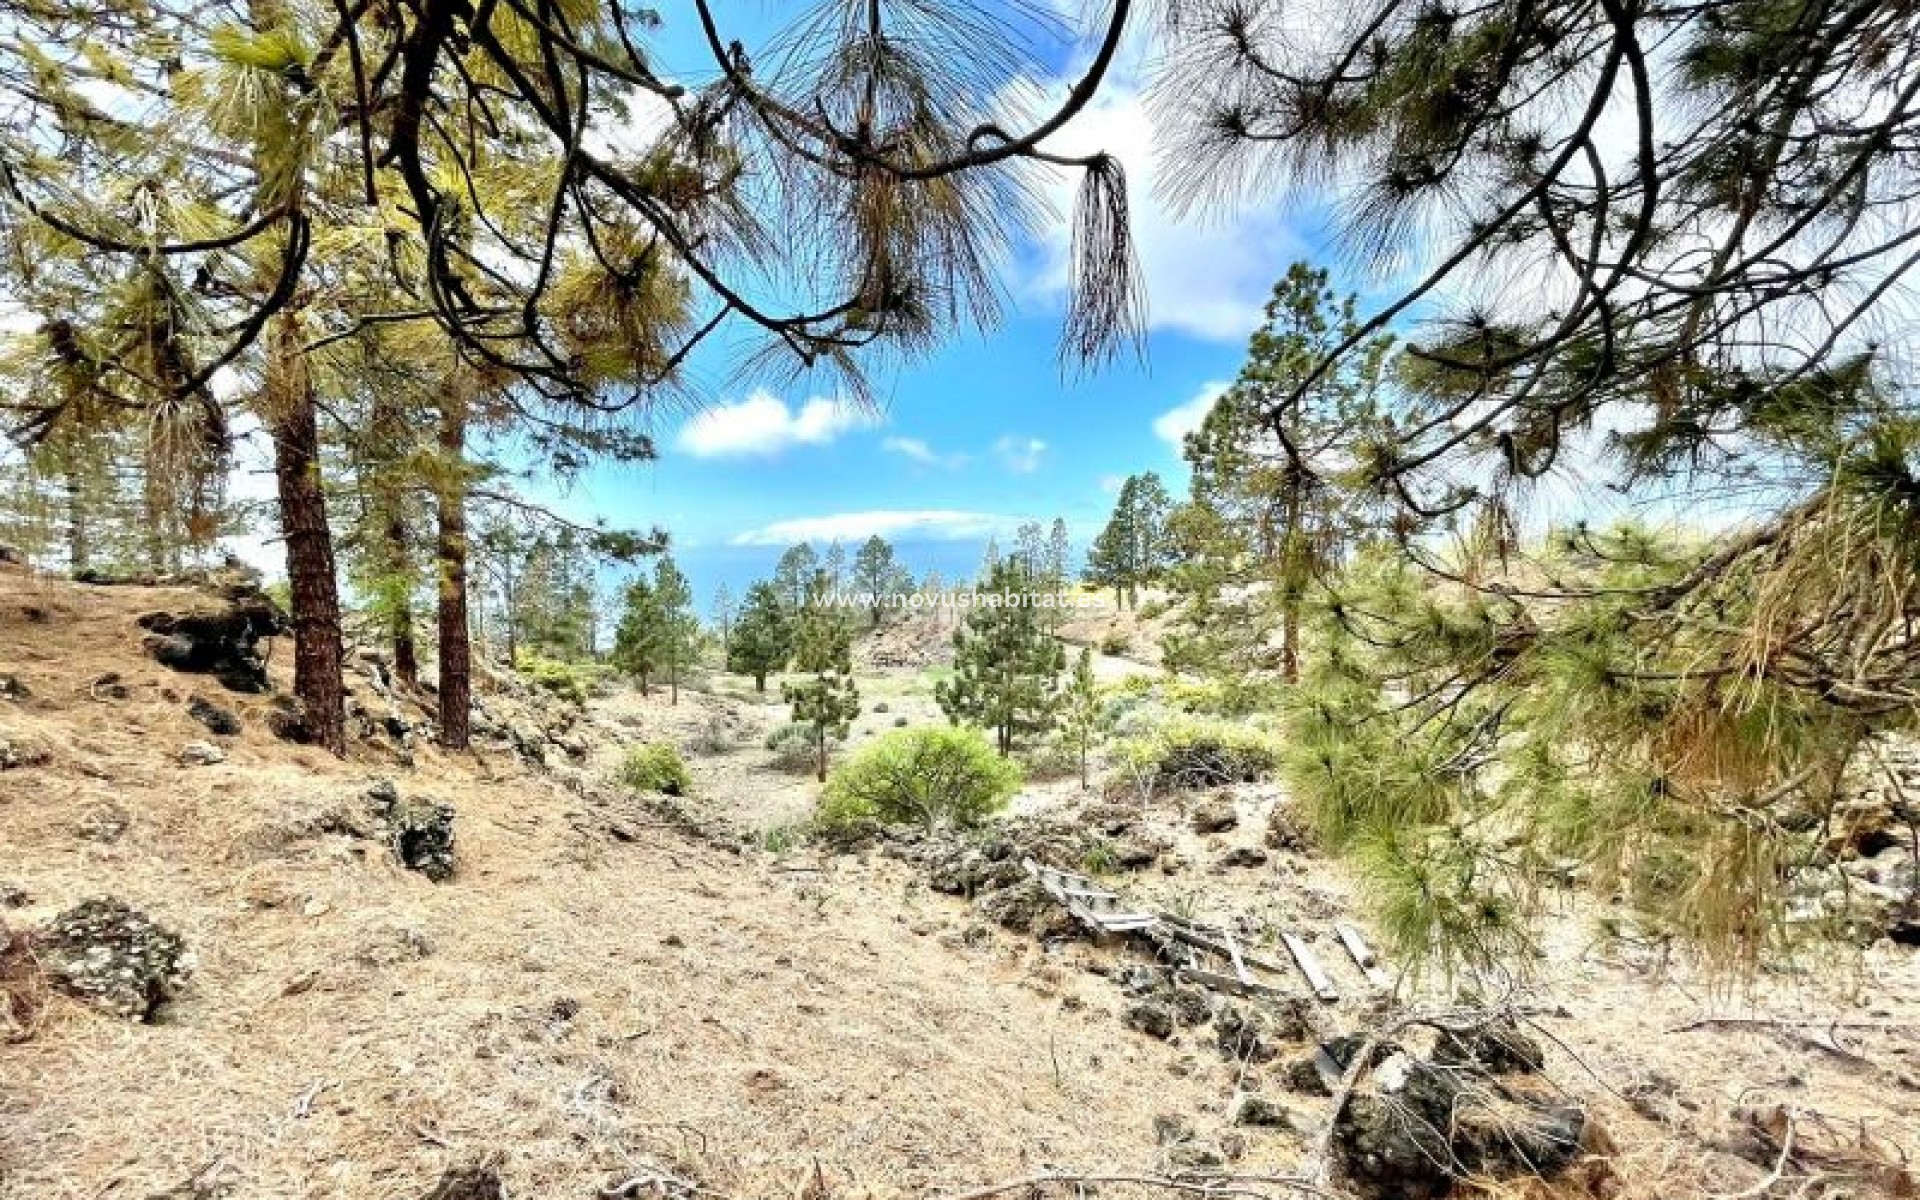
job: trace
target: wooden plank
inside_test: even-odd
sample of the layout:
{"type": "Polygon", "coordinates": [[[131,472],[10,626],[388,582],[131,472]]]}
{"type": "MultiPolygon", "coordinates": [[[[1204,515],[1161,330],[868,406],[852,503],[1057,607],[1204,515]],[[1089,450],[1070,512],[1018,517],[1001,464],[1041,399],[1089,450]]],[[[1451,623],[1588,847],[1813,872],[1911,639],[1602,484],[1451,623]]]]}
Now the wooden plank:
{"type": "Polygon", "coordinates": [[[1281,937],[1288,951],[1318,997],[1325,1002],[1337,1001],[1339,997],[1338,989],[1307,946],[1299,937],[1290,932],[1282,932],[1281,937]]]}
{"type": "Polygon", "coordinates": [[[1254,980],[1242,980],[1200,968],[1189,966],[1176,969],[1175,974],[1182,979],[1236,995],[1267,995],[1282,996],[1286,993],[1280,988],[1254,980]]]}
{"type": "Polygon", "coordinates": [[[1371,986],[1384,989],[1390,986],[1390,981],[1379,965],[1374,953],[1364,940],[1357,928],[1341,922],[1335,926],[1336,933],[1350,955],[1366,977],[1371,986]]]}
{"type": "Polygon", "coordinates": [[[1230,930],[1223,932],[1224,939],[1236,976],[1242,983],[1250,984],[1254,981],[1249,973],[1236,940],[1230,930]]]}
{"type": "MultiPolygon", "coordinates": [[[[1180,922],[1163,916],[1160,923],[1167,928],[1169,935],[1182,942],[1222,956],[1231,956],[1224,942],[1198,931],[1203,927],[1198,927],[1189,922],[1180,922]]],[[[1244,962],[1263,970],[1279,974],[1289,973],[1289,967],[1242,950],[1241,957],[1244,962]]]]}

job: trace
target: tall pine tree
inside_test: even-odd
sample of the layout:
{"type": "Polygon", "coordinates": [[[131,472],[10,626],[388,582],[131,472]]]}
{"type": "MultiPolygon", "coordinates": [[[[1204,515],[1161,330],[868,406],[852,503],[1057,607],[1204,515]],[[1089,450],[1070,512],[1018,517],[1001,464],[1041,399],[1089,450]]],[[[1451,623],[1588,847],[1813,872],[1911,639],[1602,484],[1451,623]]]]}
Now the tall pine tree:
{"type": "Polygon", "coordinates": [[[984,603],[976,603],[955,633],[955,676],[935,685],[936,700],[952,722],[976,724],[993,731],[1000,754],[1008,756],[1022,738],[1052,728],[1058,697],[1058,680],[1065,661],[1063,645],[1047,631],[1035,578],[1019,556],[1000,561],[983,582],[984,603]]]}

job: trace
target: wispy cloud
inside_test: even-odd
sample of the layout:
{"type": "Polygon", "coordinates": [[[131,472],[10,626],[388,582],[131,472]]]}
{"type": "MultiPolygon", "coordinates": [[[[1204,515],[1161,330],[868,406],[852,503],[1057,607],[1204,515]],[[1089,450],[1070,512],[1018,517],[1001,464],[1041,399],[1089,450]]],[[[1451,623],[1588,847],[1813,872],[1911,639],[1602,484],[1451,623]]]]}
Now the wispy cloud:
{"type": "Polygon", "coordinates": [[[702,411],[681,428],[676,443],[681,450],[698,457],[772,456],[795,446],[828,444],[846,432],[877,425],[876,415],[836,399],[812,397],[795,409],[766,390],[757,390],[741,401],[702,411]]]}
{"type": "Polygon", "coordinates": [[[969,461],[969,456],[963,453],[944,454],[935,450],[929,443],[920,438],[901,436],[891,436],[884,439],[881,444],[883,450],[893,453],[925,466],[941,469],[955,469],[969,461]]]}
{"type": "Polygon", "coordinates": [[[997,514],[959,510],[892,510],[880,509],[786,519],[733,536],[733,545],[783,546],[805,541],[856,541],[875,535],[899,540],[956,541],[974,540],[1009,532],[1018,525],[1019,518],[997,514]]]}
{"type": "Polygon", "coordinates": [[[1002,436],[994,445],[994,452],[1006,469],[1017,474],[1029,474],[1038,470],[1049,448],[1048,443],[1038,438],[1010,434],[1002,436]]]}
{"type": "Polygon", "coordinates": [[[1218,398],[1231,386],[1223,381],[1209,381],[1190,399],[1156,417],[1152,424],[1154,434],[1178,450],[1182,448],[1185,435],[1199,429],[1218,398]]]}

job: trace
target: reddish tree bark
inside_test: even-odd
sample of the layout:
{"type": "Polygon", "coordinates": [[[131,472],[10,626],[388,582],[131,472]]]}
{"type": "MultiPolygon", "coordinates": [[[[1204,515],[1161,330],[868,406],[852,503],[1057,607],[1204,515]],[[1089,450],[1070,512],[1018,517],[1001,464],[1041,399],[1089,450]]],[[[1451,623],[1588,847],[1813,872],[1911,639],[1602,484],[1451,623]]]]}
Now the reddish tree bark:
{"type": "Polygon", "coordinates": [[[468,540],[465,510],[464,444],[466,428],[465,401],[461,396],[449,395],[442,402],[439,442],[444,458],[437,495],[438,624],[440,745],[451,750],[464,750],[470,745],[471,659],[467,605],[468,540]]]}
{"type": "Polygon", "coordinates": [[[343,758],[346,752],[342,666],[342,631],[334,552],[320,473],[320,445],[317,409],[311,380],[306,370],[296,318],[290,313],[274,318],[265,370],[268,428],[274,442],[278,506],[285,543],[291,598],[294,645],[295,695],[302,703],[306,725],[314,743],[343,758]]]}

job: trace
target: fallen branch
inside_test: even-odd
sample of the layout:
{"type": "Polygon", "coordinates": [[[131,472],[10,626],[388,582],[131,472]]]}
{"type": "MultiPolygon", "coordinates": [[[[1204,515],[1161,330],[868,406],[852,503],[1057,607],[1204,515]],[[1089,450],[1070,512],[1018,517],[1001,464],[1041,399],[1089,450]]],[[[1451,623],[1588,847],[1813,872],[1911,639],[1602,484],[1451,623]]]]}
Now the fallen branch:
{"type": "Polygon", "coordinates": [[[1816,1028],[1830,1030],[1920,1033],[1920,1024],[1886,1021],[1851,1021],[1836,1019],[1756,1017],[1704,1017],[1667,1029],[1667,1033],[1691,1032],[1703,1029],[1730,1028],[1787,1029],[1816,1028]]]}
{"type": "Polygon", "coordinates": [[[1774,1166],[1767,1176],[1751,1187],[1734,1193],[1711,1194],[1710,1200],[1752,1200],[1765,1194],[1784,1178],[1785,1171],[1792,1158],[1797,1125],[1795,1109],[1789,1108],[1784,1111],[1785,1125],[1779,1153],[1774,1166]]]}
{"type": "Polygon", "coordinates": [[[1719,1029],[1747,1029],[1776,1035],[1796,1045],[1830,1055],[1853,1066],[1867,1066],[1883,1071],[1873,1060],[1841,1043],[1838,1036],[1841,1031],[1895,1033],[1918,1033],[1920,1027],[1909,1023],[1776,1018],[1703,1018],[1669,1029],[1669,1033],[1719,1029]]]}
{"type": "Polygon", "coordinates": [[[1303,1177],[1287,1175],[1223,1174],[1200,1176],[1171,1176],[1140,1174],[1099,1174],[1052,1171],[1012,1179],[965,1192],[935,1193],[928,1200],[980,1200],[1023,1189],[1032,1189],[1054,1184],[1084,1186],[1109,1184],[1147,1187],[1187,1194],[1211,1197],[1271,1197],[1274,1193],[1262,1188],[1278,1188],[1290,1194],[1318,1197],[1328,1200],[1344,1200],[1345,1194],[1315,1183],[1303,1177]]]}

